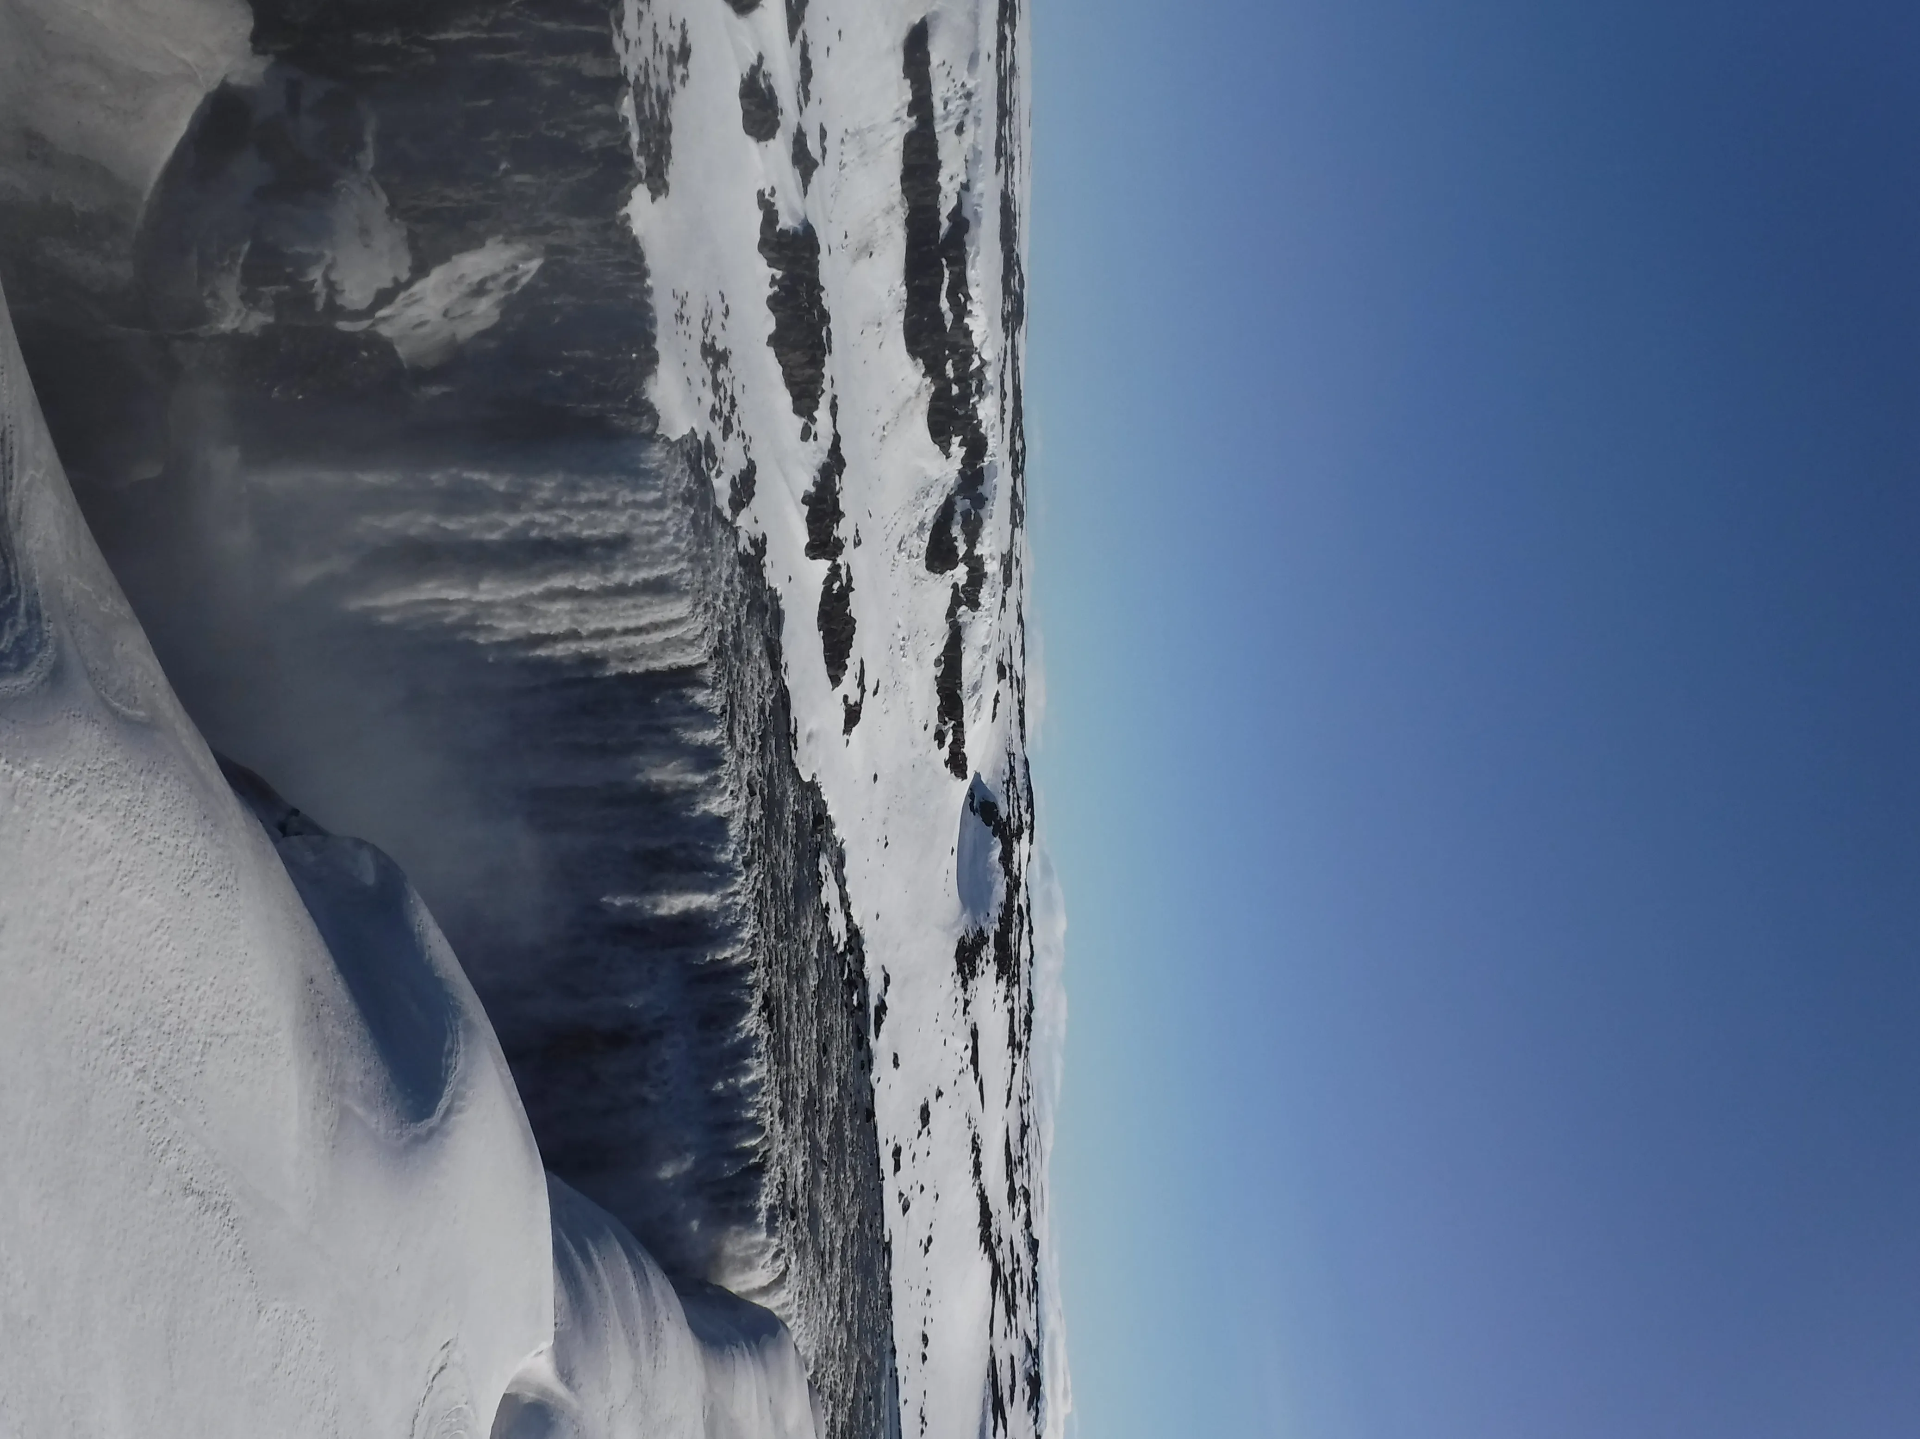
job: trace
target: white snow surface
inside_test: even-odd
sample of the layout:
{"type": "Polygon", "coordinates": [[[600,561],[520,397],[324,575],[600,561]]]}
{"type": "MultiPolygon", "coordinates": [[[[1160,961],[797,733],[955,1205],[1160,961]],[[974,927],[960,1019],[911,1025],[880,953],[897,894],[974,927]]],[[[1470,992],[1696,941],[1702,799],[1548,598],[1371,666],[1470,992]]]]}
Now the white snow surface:
{"type": "Polygon", "coordinates": [[[660,358],[651,393],[664,435],[693,434],[708,448],[719,502],[750,462],[757,482],[738,519],[744,545],[765,541],[765,573],[783,601],[785,677],[795,703],[798,765],[819,781],[846,851],[846,878],[883,1021],[875,1043],[876,1114],[886,1180],[902,1433],[962,1438],[1064,1431],[1067,1391],[1046,1215],[1045,1170],[1064,1010],[1058,976],[1060,909],[1027,830],[1014,866],[1040,880],[1039,913],[1017,940],[1034,966],[1021,983],[968,980],[956,967],[956,945],[1006,903],[997,843],[969,810],[969,795],[1026,792],[1024,715],[1026,547],[1017,488],[1019,336],[1004,323],[1002,223],[1022,256],[1027,187],[1026,31],[1015,4],[994,0],[811,0],[749,9],[702,0],[627,0],[622,39],[638,105],[669,113],[672,158],[664,176],[645,176],[645,125],[635,124],[644,178],[629,209],[653,278],[660,358]],[[969,330],[986,378],[977,410],[986,439],[981,595],[961,623],[966,774],[954,774],[940,745],[936,673],[956,590],[954,575],[929,572],[928,540],[960,472],[960,446],[945,454],[928,433],[929,384],[903,338],[906,244],[901,155],[910,120],[902,43],[926,18],[944,228],[955,211],[968,220],[969,330]],[[813,226],[830,329],[824,396],[811,416],[799,416],[772,349],[768,294],[776,279],[760,247],[764,203],[784,230],[813,226]],[[831,680],[814,620],[830,562],[809,557],[805,494],[827,462],[836,431],[845,457],[840,533],[857,631],[843,681],[831,680]],[[764,75],[779,103],[778,136],[758,142],[743,124],[742,95],[764,75]],[[1031,1413],[1028,1366],[1037,1352],[1046,1371],[1046,1402],[1031,1413]],[[819,169],[806,184],[796,156],[796,126],[819,169]],[[848,732],[843,717],[864,684],[860,720],[848,732]]]}
{"type": "MultiPolygon", "coordinates": [[[[402,291],[369,322],[345,322],[342,329],[372,328],[390,341],[406,365],[430,369],[450,359],[460,345],[498,322],[503,306],[539,269],[543,260],[532,248],[495,237],[480,247],[451,258],[402,291]]],[[[348,305],[355,308],[371,303],[371,292],[364,299],[348,305]]]]}
{"type": "Polygon", "coordinates": [[[353,840],[291,839],[298,890],[265,830],[235,799],[169,689],[78,514],[38,416],[9,323],[0,339],[7,547],[0,612],[0,1128],[0,1328],[7,1358],[0,1386],[0,1432],[23,1435],[445,1434],[486,1418],[512,1372],[550,1335],[552,1282],[541,1166],[492,1032],[444,943],[405,883],[353,840]],[[358,929],[401,968],[401,993],[356,987],[322,928],[358,929]]]}
{"type": "Polygon", "coordinates": [[[122,192],[136,204],[145,197],[203,97],[228,74],[248,69],[253,63],[249,42],[251,19],[245,0],[7,0],[0,4],[0,153],[16,164],[22,154],[31,161],[34,141],[90,163],[109,188],[122,192]]]}
{"type": "Polygon", "coordinates": [[[771,1313],[719,1290],[681,1297],[651,1257],[614,1218],[566,1185],[550,1176],[555,1280],[555,1336],[552,1346],[533,1357],[511,1384],[496,1425],[493,1439],[813,1439],[817,1427],[805,1370],[788,1332],[771,1313]]]}
{"type": "Polygon", "coordinates": [[[398,869],[373,847],[242,805],[182,711],[81,519],[50,443],[0,299],[0,1140],[0,1434],[205,1439],[207,1435],[477,1437],[523,1408],[530,1376],[548,1375],[573,1427],[511,1430],[595,1439],[681,1433],[715,1439],[795,1439],[815,1432],[798,1358],[778,1321],[728,1296],[680,1302],[639,1246],[611,1219],[557,1186],[550,1213],[547,1180],[494,1035],[447,943],[398,869]]]}

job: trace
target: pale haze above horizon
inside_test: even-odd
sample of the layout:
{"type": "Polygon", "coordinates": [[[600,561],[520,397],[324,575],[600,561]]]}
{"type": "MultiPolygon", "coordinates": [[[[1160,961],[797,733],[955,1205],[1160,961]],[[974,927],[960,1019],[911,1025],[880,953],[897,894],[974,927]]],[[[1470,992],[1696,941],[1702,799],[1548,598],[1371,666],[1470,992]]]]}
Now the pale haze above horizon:
{"type": "Polygon", "coordinates": [[[1054,1189],[1078,1435],[1090,1439],[1901,1439],[1920,1431],[1920,246],[1920,11],[1900,4],[1056,3],[1036,6],[1031,363],[1037,615],[1048,707],[1035,761],[1040,810],[1066,897],[1070,1015],[1054,1189]]]}

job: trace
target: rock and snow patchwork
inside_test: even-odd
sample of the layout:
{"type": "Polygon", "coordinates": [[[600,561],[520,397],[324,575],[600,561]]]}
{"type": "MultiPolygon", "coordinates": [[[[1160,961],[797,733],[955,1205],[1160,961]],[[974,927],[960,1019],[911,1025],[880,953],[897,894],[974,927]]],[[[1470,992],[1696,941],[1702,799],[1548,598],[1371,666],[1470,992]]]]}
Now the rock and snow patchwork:
{"type": "Polygon", "coordinates": [[[178,705],[80,517],[50,444],[0,299],[0,1130],[8,1149],[0,1174],[0,1433],[89,1436],[388,1435],[433,1439],[493,1432],[621,1439],[672,1433],[716,1439],[798,1439],[816,1432],[804,1371],[779,1321],[741,1301],[698,1294],[683,1303],[617,1221],[547,1181],[497,1041],[445,939],[395,865],[371,845],[327,834],[246,770],[218,765],[178,705]]]}
{"type": "Polygon", "coordinates": [[[859,933],[873,1003],[876,1112],[886,1183],[902,1431],[954,1435],[1056,1433],[1065,1413],[1058,1326],[1045,1257],[1044,1176],[1053,1058],[1033,1046],[1058,1034],[1057,990],[1042,973],[1059,926],[1036,906],[1031,790],[1026,764],[1024,453],[1020,400],[1026,164],[1025,28],[1017,1],[787,0],[786,5],[628,0],[622,24],[633,146],[643,174],[629,213],[650,265],[660,360],[649,391],[664,432],[697,440],[716,491],[780,600],[799,767],[816,779],[845,852],[846,923],[859,933]]]}

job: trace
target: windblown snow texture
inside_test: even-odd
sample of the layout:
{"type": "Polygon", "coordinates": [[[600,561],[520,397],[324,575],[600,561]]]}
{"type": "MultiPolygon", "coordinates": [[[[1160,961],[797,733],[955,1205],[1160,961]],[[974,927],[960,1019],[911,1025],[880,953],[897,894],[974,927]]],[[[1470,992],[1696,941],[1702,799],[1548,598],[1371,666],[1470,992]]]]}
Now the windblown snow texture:
{"type": "Polygon", "coordinates": [[[7,570],[0,722],[0,1125],[8,1150],[0,1175],[0,1323],[8,1353],[0,1378],[0,1430],[13,1435],[468,1433],[491,1415],[508,1379],[553,1333],[547,1210],[539,1161],[492,1031],[446,943],[397,869],[373,848],[305,825],[265,826],[240,804],[171,693],[76,510],[32,398],[3,303],[0,307],[0,527],[7,570]]]}
{"type": "Polygon", "coordinates": [[[9,1149],[0,1177],[0,1331],[9,1336],[0,1403],[4,1432],[195,1439],[208,1433],[498,1435],[505,1439],[812,1439],[821,1429],[818,1400],[788,1329],[771,1311],[697,1281],[681,1292],[618,1221],[543,1172],[494,1033],[444,937],[398,866],[370,843],[332,835],[246,767],[212,756],[180,708],[82,522],[44,430],[0,296],[0,640],[0,994],[0,1127],[9,1149]]]}
{"type": "MultiPolygon", "coordinates": [[[[1045,1262],[1044,1162],[1058,1015],[1026,764],[1024,458],[1019,402],[1026,119],[1017,6],[679,0],[368,3],[357,0],[102,0],[105,31],[75,24],[61,0],[0,0],[0,270],[48,421],[83,508],[195,725],[314,814],[273,841],[301,895],[303,852],[326,827],[370,836],[405,869],[474,981],[556,1187],[554,1257],[564,1299],[571,1255],[624,1253],[623,1224],[679,1290],[682,1311],[712,1360],[709,1419],[780,1368],[743,1294],[785,1321],[829,1435],[1058,1433],[1065,1381],[1045,1262]],[[109,87],[140,134],[87,108],[109,87]],[[601,1236],[567,1249],[565,1213],[601,1236]],[[60,63],[24,67],[29,40],[60,63]]],[[[445,1085],[430,996],[343,960],[336,983],[392,1018],[368,1029],[405,1115],[445,1085]]],[[[0,688],[48,663],[49,613],[0,529],[0,688]]],[[[605,1378],[567,1380],[559,1339],[514,1372],[527,1424],[621,1410],[605,1378]]],[[[376,897],[405,883],[372,849],[354,850],[376,897]]],[[[603,1292],[601,1334],[656,1334],[603,1292]]],[[[347,920],[325,938],[347,956],[384,952],[347,920]]],[[[669,1310],[636,1260],[631,1293],[669,1310]]]]}
{"type": "Polygon", "coordinates": [[[511,1381],[491,1430],[494,1439],[550,1439],[558,1434],[642,1439],[811,1439],[820,1429],[798,1352],[783,1325],[765,1310],[709,1285],[678,1293],[656,1263],[610,1214],[550,1176],[555,1295],[554,1340],[550,1347],[532,1358],[511,1381]]]}

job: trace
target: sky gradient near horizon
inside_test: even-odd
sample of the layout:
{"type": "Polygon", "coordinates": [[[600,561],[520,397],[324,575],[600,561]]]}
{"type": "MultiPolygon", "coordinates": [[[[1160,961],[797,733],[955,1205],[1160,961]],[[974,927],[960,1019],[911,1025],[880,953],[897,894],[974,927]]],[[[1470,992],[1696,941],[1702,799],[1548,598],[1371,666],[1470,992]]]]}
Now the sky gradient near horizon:
{"type": "Polygon", "coordinates": [[[1904,1439],[1920,1429],[1920,6],[1891,4],[1297,0],[1035,0],[1030,415],[1038,625],[1047,702],[1035,776],[1068,911],[1069,1052],[1053,1173],[1077,1418],[1086,1439],[1904,1439]]]}

